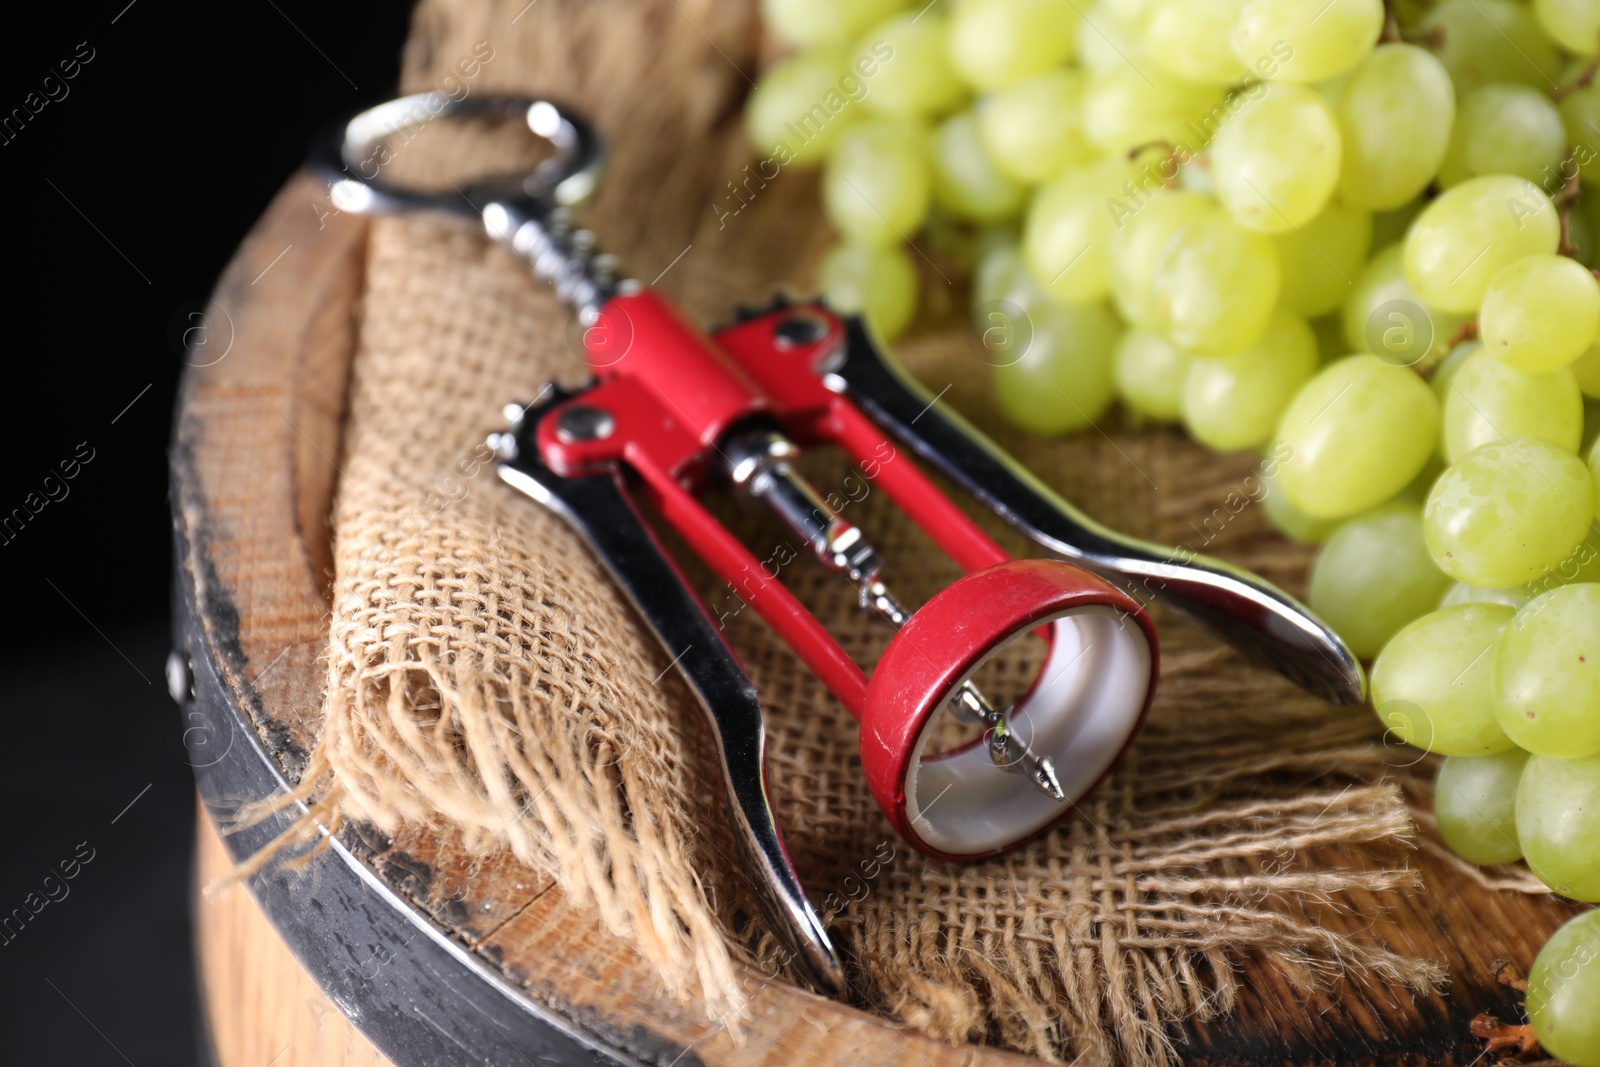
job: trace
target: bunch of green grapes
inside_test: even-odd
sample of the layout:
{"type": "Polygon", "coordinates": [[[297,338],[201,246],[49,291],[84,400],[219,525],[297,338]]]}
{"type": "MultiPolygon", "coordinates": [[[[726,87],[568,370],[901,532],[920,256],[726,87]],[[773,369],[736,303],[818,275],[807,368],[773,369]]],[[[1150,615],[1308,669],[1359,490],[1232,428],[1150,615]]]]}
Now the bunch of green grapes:
{"type": "MultiPolygon", "coordinates": [[[[970,276],[973,332],[1004,416],[1041,436],[1083,431],[1119,404],[1132,422],[1177,423],[1203,447],[1274,456],[1263,511],[1286,537],[1321,545],[1309,582],[1309,604],[1372,666],[1374,708],[1398,738],[1444,756],[1435,793],[1440,835],[1472,863],[1525,862],[1558,893],[1600,902],[1600,445],[1600,284],[1590,269],[1600,233],[1600,198],[1583,187],[1600,179],[1600,0],[944,0],[763,0],[768,27],[791,52],[766,74],[750,100],[747,125],[764,170],[820,165],[824,209],[840,239],[818,273],[824,297],[891,339],[914,322],[922,285],[952,282],[933,262],[961,259],[970,276]]],[[[1570,997],[1597,1006],[1595,967],[1537,1006],[1533,1020],[1552,1050],[1576,1063],[1600,1065],[1600,1036],[1570,997]]]]}

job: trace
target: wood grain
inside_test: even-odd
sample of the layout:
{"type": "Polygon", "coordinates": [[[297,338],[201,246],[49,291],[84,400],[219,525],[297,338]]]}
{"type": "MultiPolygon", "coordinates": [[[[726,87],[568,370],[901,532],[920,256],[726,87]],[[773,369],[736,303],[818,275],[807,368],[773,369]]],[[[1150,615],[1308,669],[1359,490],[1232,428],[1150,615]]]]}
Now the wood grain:
{"type": "Polygon", "coordinates": [[[208,892],[203,888],[224,877],[233,865],[225,846],[201,806],[197,816],[194,920],[204,1007],[211,1049],[218,1067],[394,1067],[326,998],[278,937],[267,918],[241,884],[208,892]]]}

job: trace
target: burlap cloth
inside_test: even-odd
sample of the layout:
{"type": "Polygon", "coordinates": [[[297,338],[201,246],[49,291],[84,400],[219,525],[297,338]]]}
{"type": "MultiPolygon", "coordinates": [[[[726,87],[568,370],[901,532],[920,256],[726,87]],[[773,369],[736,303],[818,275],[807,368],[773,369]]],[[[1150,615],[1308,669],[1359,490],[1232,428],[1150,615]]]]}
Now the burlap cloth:
{"type": "MultiPolygon", "coordinates": [[[[325,725],[306,781],[346,814],[392,830],[409,819],[550,870],[565,893],[641,949],[668,987],[720,1015],[741,1001],[735,961],[772,957],[728,845],[709,736],[663,654],[564,523],[498,482],[479,447],[506,400],[529,400],[550,377],[579,378],[566,315],[517,258],[459,218],[419,216],[375,223],[335,516],[335,576],[325,725]]],[[[760,690],[770,729],[770,786],[791,855],[848,960],[853,1002],[952,1041],[983,1040],[1049,1057],[1160,1065],[1173,1059],[1169,1022],[1228,1010],[1248,968],[1275,968],[1306,989],[1346,975],[1381,986],[1434,984],[1436,968],[1324,928],[1314,914],[1344,890],[1406,891],[1405,840],[1414,828],[1368,711],[1327,707],[1241,660],[1183,621],[1162,614],[1163,680],[1147,729],[1123,766],[1076,817],[1039,842],[999,859],[961,867],[926,861],[897,840],[866,791],[851,717],[748,609],[728,617],[726,634],[760,690]],[[1310,855],[1339,846],[1336,870],[1310,855]]],[[[701,0],[625,3],[620,0],[424,0],[405,56],[404,89],[436,88],[484,40],[494,53],[468,83],[471,91],[544,91],[582,106],[611,138],[612,168],[588,219],[640,279],[656,282],[708,326],[808,275],[828,237],[811,175],[787,170],[732,217],[729,183],[756,159],[740,133],[740,103],[764,58],[754,4],[701,0]]],[[[1238,560],[1298,589],[1308,554],[1269,533],[1256,506],[1224,507],[1250,463],[1203,454],[1174,433],[1107,426],[1067,441],[1036,441],[1008,432],[990,405],[985,365],[971,354],[959,325],[963,293],[929,266],[923,325],[896,350],[915,372],[1066,496],[1113,527],[1238,560]]],[[[956,576],[953,567],[876,492],[849,507],[885,552],[889,577],[913,605],[956,576]]],[[[889,635],[858,612],[847,584],[800,560],[783,577],[863,664],[871,665],[889,635]]],[[[774,525],[723,502],[716,506],[758,555],[784,537],[774,525]]],[[[471,145],[423,151],[420,137],[405,153],[471,170],[471,145]]],[[[740,605],[690,560],[687,571],[720,615],[740,605]]],[[[811,471],[825,489],[844,485],[848,467],[823,455],[811,471]]]]}

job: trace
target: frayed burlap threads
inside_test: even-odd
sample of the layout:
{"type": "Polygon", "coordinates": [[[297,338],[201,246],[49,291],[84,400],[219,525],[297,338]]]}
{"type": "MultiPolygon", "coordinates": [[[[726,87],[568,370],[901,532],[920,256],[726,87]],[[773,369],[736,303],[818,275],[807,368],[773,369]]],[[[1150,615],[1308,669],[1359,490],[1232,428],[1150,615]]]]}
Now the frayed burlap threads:
{"type": "MultiPolygon", "coordinates": [[[[461,220],[420,217],[376,222],[335,517],[335,576],[324,725],[302,789],[383,830],[425,825],[480,850],[506,849],[555,876],[565,895],[636,945],[672,991],[701,998],[713,1018],[739,1008],[738,960],[772,962],[776,948],[739,918],[749,901],[720,826],[724,814],[705,731],[669,663],[562,521],[497,483],[481,443],[503,404],[580,370],[565,315],[516,259],[461,220]]],[[[1367,714],[1321,705],[1163,616],[1163,687],[1145,736],[1113,779],[1057,832],[1009,856],[965,867],[926,862],[893,837],[861,778],[854,723],[777,639],[690,560],[689,577],[727,619],[727,636],[759,687],[771,729],[769,782],[794,861],[849,959],[854,1002],[946,1039],[993,1042],[1055,1060],[1164,1066],[1176,1058],[1170,1022],[1229,1010],[1250,967],[1274,969],[1306,991],[1346,978],[1425,989],[1441,979],[1435,968],[1318,922],[1349,891],[1383,895],[1414,884],[1404,860],[1412,825],[1367,714]],[[1370,862],[1330,871],[1315,856],[1333,847],[1370,855],[1370,862]]],[[[826,238],[810,177],[786,171],[731,221],[710,206],[751,159],[736,125],[743,70],[756,70],[753,4],[429,1],[419,9],[405,77],[409,89],[429,87],[480,39],[496,49],[475,88],[550,92],[589,109],[615,139],[611,172],[592,217],[608,247],[708,323],[808,272],[826,238]]],[[[1008,434],[988,406],[984,368],[950,324],[898,349],[917,373],[1087,511],[1130,532],[1226,554],[1283,581],[1299,582],[1306,553],[1267,534],[1255,508],[1209,521],[1246,469],[1202,454],[1169,434],[1120,432],[1045,443],[1008,434]]],[[[884,548],[890,579],[917,604],[957,573],[879,494],[867,493],[849,513],[884,548]]],[[[849,587],[799,559],[783,577],[863,664],[875,661],[889,634],[856,611],[849,587]]],[[[773,523],[717,503],[758,557],[784,538],[773,523]]],[[[810,473],[825,488],[844,485],[850,469],[835,457],[816,456],[810,473]]]]}

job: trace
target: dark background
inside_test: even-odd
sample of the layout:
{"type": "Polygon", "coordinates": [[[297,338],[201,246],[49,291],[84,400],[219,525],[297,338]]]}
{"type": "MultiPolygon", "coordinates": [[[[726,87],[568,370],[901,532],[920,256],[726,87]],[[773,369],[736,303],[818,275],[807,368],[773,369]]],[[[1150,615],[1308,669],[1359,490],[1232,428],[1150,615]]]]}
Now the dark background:
{"type": "Polygon", "coordinates": [[[189,906],[193,795],[178,713],[165,693],[171,536],[166,490],[166,454],[187,312],[198,310],[242,236],[300,160],[311,132],[338,114],[392,94],[410,5],[248,0],[241,4],[176,5],[160,0],[97,2],[8,10],[0,118],[47,89],[60,98],[0,136],[4,223],[5,462],[0,467],[0,518],[21,507],[29,519],[0,533],[8,607],[0,616],[0,803],[8,817],[0,857],[0,916],[55,893],[25,927],[0,934],[0,1065],[194,1064],[198,1058],[189,906]],[[93,454],[70,481],[60,480],[60,462],[93,454]],[[66,81],[58,64],[77,55],[81,67],[66,81]],[[77,860],[74,879],[61,882],[59,864],[77,860]]]}

